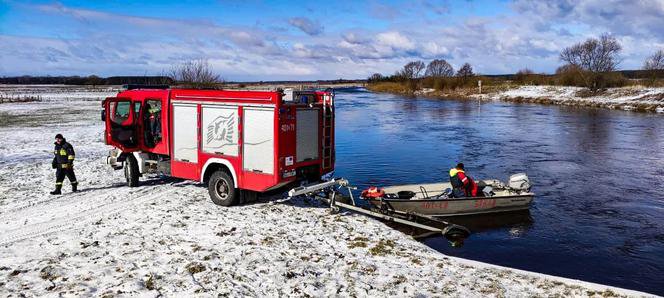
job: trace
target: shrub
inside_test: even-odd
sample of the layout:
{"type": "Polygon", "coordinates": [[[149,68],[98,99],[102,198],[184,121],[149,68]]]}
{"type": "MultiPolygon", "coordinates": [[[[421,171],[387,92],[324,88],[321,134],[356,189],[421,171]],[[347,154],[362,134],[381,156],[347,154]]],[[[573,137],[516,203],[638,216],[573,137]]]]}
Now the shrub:
{"type": "Polygon", "coordinates": [[[373,83],[369,85],[368,86],[368,90],[369,89],[376,92],[397,93],[402,93],[408,91],[406,90],[407,88],[402,83],[398,82],[379,82],[377,83],[373,83]]]}
{"type": "Polygon", "coordinates": [[[192,60],[186,61],[178,65],[172,67],[169,77],[179,84],[193,88],[208,88],[215,87],[223,82],[220,76],[213,71],[207,60],[202,59],[192,60]]]}

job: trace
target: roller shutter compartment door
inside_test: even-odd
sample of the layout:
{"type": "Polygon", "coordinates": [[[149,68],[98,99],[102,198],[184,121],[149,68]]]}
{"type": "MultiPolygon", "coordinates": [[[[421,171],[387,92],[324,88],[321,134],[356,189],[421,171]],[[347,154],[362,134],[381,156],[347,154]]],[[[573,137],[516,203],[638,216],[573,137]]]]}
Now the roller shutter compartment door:
{"type": "Polygon", "coordinates": [[[193,163],[198,163],[198,148],[197,125],[197,105],[181,105],[173,104],[173,136],[174,160],[193,163]]]}
{"type": "Polygon", "coordinates": [[[202,151],[207,153],[231,156],[238,156],[238,106],[202,106],[202,151]]]}
{"type": "Polygon", "coordinates": [[[296,161],[299,162],[318,159],[319,149],[319,109],[298,109],[296,112],[296,138],[297,136],[296,145],[296,161]]]}
{"type": "Polygon", "coordinates": [[[244,108],[243,127],[243,169],[246,171],[258,172],[268,174],[274,174],[274,158],[275,154],[274,145],[274,108],[244,108]]]}

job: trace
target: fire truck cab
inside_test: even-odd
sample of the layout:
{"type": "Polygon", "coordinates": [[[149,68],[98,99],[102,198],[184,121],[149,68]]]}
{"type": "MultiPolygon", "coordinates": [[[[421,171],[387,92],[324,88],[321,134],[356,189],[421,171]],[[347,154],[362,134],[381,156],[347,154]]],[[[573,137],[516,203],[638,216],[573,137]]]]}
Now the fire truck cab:
{"type": "Polygon", "coordinates": [[[116,97],[106,98],[103,103],[102,119],[105,123],[105,143],[114,147],[108,154],[107,163],[117,170],[124,169],[127,184],[131,187],[139,186],[139,177],[148,174],[160,174],[207,183],[210,196],[215,204],[228,206],[250,200],[258,193],[269,191],[291,183],[306,180],[318,180],[324,175],[334,170],[334,94],[330,91],[248,91],[171,89],[166,86],[128,86],[127,90],[119,92],[116,97]]]}

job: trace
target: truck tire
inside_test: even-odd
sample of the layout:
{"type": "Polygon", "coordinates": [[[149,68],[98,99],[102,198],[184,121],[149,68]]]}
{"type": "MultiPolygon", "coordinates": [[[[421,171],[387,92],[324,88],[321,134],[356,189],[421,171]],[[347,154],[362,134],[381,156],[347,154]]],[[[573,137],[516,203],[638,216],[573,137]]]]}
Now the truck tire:
{"type": "Polygon", "coordinates": [[[210,197],[214,204],[222,206],[231,206],[236,204],[238,199],[239,190],[235,188],[233,180],[225,171],[215,171],[210,178],[208,184],[208,188],[210,197]]]}
{"type": "Polygon", "coordinates": [[[139,177],[140,175],[137,161],[133,155],[129,155],[126,159],[125,161],[124,172],[127,184],[130,187],[138,187],[139,185],[139,177]]]}

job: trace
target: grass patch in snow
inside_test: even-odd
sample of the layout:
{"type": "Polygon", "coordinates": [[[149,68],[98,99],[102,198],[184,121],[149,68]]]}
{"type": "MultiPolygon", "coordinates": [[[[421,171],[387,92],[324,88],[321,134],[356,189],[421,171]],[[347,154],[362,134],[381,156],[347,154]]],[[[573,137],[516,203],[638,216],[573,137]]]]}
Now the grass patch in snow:
{"type": "Polygon", "coordinates": [[[365,248],[369,245],[367,244],[368,238],[364,237],[356,237],[348,244],[348,248],[350,249],[357,248],[365,248]]]}
{"type": "Polygon", "coordinates": [[[196,262],[192,262],[186,266],[186,269],[189,273],[194,274],[202,272],[206,270],[206,268],[203,264],[196,262]]]}
{"type": "Polygon", "coordinates": [[[382,256],[387,255],[392,253],[392,249],[393,249],[395,245],[394,241],[381,239],[375,246],[369,249],[369,251],[372,255],[377,256],[382,256]]]}

